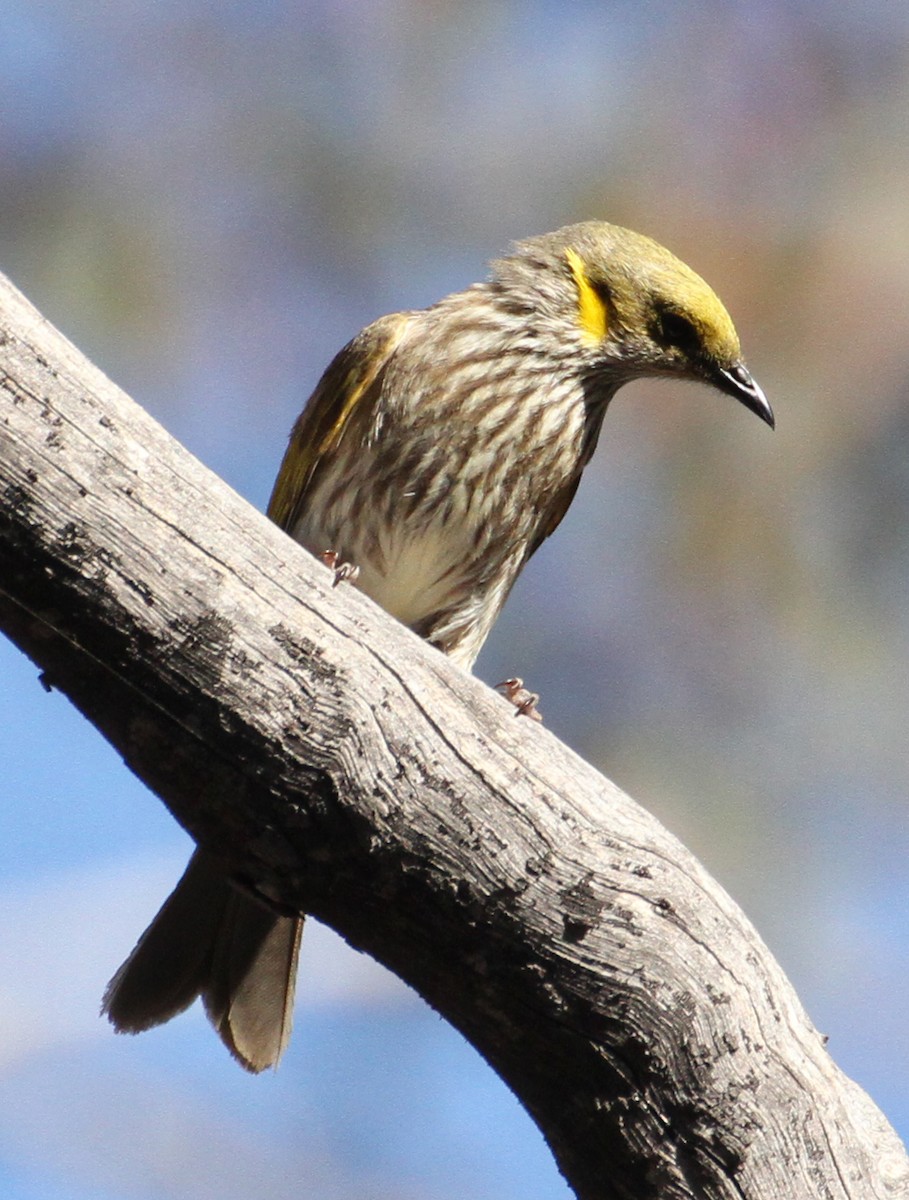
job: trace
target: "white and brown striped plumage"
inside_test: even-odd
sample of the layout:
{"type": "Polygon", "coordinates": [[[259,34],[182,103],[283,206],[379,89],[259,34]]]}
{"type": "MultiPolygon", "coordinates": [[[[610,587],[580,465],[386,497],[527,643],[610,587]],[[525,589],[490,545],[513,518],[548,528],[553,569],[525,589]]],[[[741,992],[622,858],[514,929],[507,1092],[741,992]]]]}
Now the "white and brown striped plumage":
{"type": "MultiPolygon", "coordinates": [[[[733,323],[708,284],[656,242],[604,222],[588,222],[523,242],[493,266],[492,278],[423,310],[384,316],[357,335],[331,362],[293,430],[268,509],[273,520],[314,553],[330,551],[359,568],[358,587],[466,669],[471,667],[522,566],[564,517],[597,440],[607,405],[620,385],[643,376],[664,376],[704,381],[737,399],[772,425],[773,413],[745,367],[733,323]]],[[[169,1019],[200,995],[224,1042],[243,1065],[255,1071],[276,1063],[288,1041],[301,919],[276,916],[233,889],[207,854],[197,850],[180,884],[109,986],[104,1005],[117,1029],[134,1032],[169,1019]]]]}

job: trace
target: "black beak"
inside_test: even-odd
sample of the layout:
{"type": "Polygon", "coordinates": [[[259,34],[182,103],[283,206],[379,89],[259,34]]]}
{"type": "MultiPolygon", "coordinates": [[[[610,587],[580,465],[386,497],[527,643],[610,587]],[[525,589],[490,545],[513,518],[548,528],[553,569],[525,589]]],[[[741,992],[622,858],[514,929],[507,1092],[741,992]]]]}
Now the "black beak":
{"type": "Polygon", "coordinates": [[[775,428],[775,418],[771,407],[761,390],[743,363],[739,362],[726,369],[719,369],[710,381],[720,390],[738,400],[747,408],[758,416],[772,428],[775,428]]]}

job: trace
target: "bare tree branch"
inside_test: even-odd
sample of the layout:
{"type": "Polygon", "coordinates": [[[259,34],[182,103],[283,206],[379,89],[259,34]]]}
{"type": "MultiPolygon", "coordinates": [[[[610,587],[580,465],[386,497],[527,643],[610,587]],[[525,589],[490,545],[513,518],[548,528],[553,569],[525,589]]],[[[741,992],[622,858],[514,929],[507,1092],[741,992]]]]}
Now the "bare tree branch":
{"type": "Polygon", "coordinates": [[[640,808],[540,727],[514,717],[512,708],[348,588],[331,589],[331,575],[194,459],[91,365],[5,281],[0,296],[0,625],[97,727],[193,836],[222,858],[231,875],[288,910],[312,912],[400,975],[465,1034],[518,1095],[539,1125],[579,1198],[889,1198],[909,1196],[909,1162],[895,1135],[869,1099],[835,1067],[784,976],[738,908],[685,849],[640,808]]]}

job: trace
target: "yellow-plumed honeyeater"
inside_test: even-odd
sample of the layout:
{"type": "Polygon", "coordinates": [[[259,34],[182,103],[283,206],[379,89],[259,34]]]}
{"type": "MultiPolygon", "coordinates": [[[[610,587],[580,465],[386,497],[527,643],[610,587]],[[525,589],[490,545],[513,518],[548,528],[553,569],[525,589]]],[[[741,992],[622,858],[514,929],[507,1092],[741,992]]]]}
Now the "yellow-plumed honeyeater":
{"type": "MultiPolygon", "coordinates": [[[[272,519],[313,553],[330,552],[359,569],[356,586],[466,669],[471,667],[522,566],[563,519],[596,444],[605,412],[619,386],[639,378],[656,376],[705,382],[737,400],[773,427],[773,412],[742,360],[738,335],[721,301],[698,275],[651,239],[607,223],[587,222],[524,241],[493,265],[490,278],[422,310],[384,316],[359,333],[330,363],[292,432],[268,510],[272,519]]],[[[244,1066],[255,1072],[277,1063],[288,1041],[302,919],[278,915],[230,885],[218,861],[198,849],[178,885],[109,986],[103,1004],[116,1029],[133,1033],[166,1021],[202,997],[207,1013],[228,1048],[244,1066]]]]}

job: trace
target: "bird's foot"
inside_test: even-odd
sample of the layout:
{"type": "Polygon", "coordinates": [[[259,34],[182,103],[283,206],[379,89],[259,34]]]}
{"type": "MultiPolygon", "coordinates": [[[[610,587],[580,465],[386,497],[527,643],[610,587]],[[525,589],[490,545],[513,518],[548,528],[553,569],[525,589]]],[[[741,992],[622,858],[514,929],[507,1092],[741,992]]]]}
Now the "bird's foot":
{"type": "Polygon", "coordinates": [[[515,706],[517,716],[526,716],[538,722],[542,722],[542,716],[537,707],[540,695],[525,688],[523,678],[513,677],[503,681],[496,685],[496,690],[500,690],[503,696],[515,706]]]}
{"type": "Polygon", "coordinates": [[[360,573],[360,567],[349,562],[341,562],[339,553],[330,549],[321,553],[320,559],[334,574],[333,587],[337,586],[343,582],[355,583],[360,573]]]}

